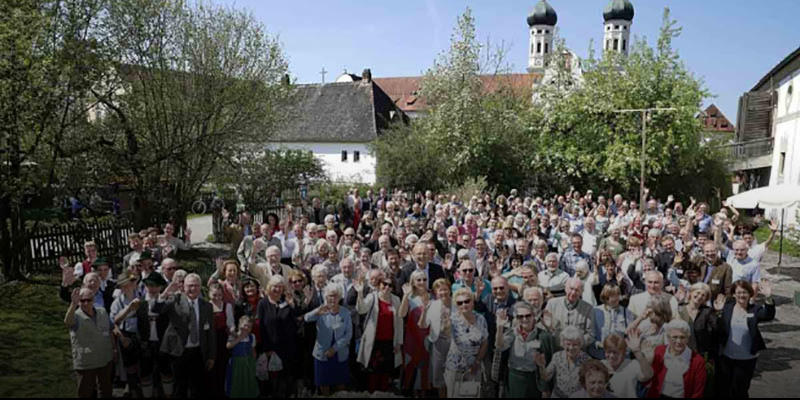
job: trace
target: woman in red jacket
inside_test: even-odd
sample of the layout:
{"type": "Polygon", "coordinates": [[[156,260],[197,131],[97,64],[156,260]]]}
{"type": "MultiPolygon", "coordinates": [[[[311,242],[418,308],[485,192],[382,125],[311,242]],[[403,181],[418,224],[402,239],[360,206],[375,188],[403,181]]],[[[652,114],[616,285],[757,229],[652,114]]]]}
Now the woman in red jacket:
{"type": "Polygon", "coordinates": [[[668,323],[665,328],[666,333],[669,344],[656,347],[652,367],[654,374],[647,393],[648,398],[670,397],[681,398],[702,398],[704,391],[706,380],[705,360],[700,354],[687,347],[690,336],[690,326],[683,320],[677,319],[668,323]]]}

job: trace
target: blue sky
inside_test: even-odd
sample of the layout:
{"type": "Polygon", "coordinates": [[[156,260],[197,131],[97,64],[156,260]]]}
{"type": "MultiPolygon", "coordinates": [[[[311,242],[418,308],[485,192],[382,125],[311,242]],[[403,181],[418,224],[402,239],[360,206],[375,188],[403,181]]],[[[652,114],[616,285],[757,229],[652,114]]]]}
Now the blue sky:
{"type": "MultiPolygon", "coordinates": [[[[326,81],[330,82],[345,69],[359,74],[365,68],[371,68],[374,77],[416,76],[431,66],[438,53],[447,49],[456,18],[469,6],[475,16],[478,37],[482,40],[489,38],[493,43],[504,42],[508,50],[508,60],[514,72],[523,72],[527,66],[527,25],[525,19],[538,0],[450,1],[420,0],[395,1],[359,0],[293,1],[258,0],[214,1],[250,10],[265,25],[270,33],[278,34],[290,63],[291,74],[300,83],[315,83],[321,80],[320,69],[327,69],[326,81]]],[[[669,7],[684,32],[673,44],[690,70],[704,81],[716,98],[706,101],[716,103],[735,125],[739,96],[750,88],[775,65],[800,45],[800,0],[769,0],[751,1],[729,0],[632,0],[636,11],[632,30],[634,37],[645,37],[652,45],[657,38],[664,7],[669,7]]],[[[558,28],[568,47],[583,57],[588,56],[589,41],[593,38],[595,49],[599,51],[602,40],[602,11],[608,0],[548,0],[558,13],[558,28]]]]}

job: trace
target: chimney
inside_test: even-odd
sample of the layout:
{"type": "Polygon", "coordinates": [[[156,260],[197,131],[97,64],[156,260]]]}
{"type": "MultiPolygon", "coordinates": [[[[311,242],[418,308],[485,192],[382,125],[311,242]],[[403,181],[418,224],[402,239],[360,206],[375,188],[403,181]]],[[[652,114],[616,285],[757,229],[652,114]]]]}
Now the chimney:
{"type": "Polygon", "coordinates": [[[284,74],[281,80],[281,84],[287,86],[291,85],[290,84],[290,77],[288,74],[284,74]]]}
{"type": "Polygon", "coordinates": [[[362,73],[362,79],[368,82],[372,82],[372,78],[371,71],[368,67],[367,69],[364,69],[362,73]]]}

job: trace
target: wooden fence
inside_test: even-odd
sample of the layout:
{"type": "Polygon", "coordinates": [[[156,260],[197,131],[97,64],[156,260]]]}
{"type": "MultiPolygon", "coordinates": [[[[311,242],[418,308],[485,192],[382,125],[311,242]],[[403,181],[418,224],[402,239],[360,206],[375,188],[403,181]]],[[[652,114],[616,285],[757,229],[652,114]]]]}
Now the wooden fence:
{"type": "Polygon", "coordinates": [[[132,224],[128,220],[122,219],[108,222],[102,222],[90,225],[82,222],[76,222],[41,228],[29,234],[30,256],[27,263],[29,272],[38,272],[51,273],[59,268],[58,263],[59,257],[63,256],[67,258],[72,265],[85,259],[83,247],[85,242],[92,241],[96,243],[99,257],[104,257],[110,261],[114,267],[118,268],[122,258],[129,250],[127,238],[129,234],[135,232],[132,224]]]}

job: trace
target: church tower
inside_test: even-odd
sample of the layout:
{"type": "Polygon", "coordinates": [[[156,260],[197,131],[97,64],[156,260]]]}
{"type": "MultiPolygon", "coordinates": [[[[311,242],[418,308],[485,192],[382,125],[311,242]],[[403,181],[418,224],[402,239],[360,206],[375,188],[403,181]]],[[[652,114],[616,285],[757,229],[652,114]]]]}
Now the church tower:
{"type": "Polygon", "coordinates": [[[536,72],[541,73],[545,70],[547,59],[553,51],[553,45],[554,31],[557,20],[557,15],[554,9],[548,4],[546,0],[541,0],[535,6],[532,12],[527,18],[530,34],[529,60],[528,71],[530,73],[536,72]]]}
{"type": "Polygon", "coordinates": [[[629,0],[610,0],[603,13],[604,21],[604,41],[603,47],[604,51],[612,51],[624,55],[628,55],[630,44],[630,31],[634,15],[634,10],[633,6],[629,0]]]}

